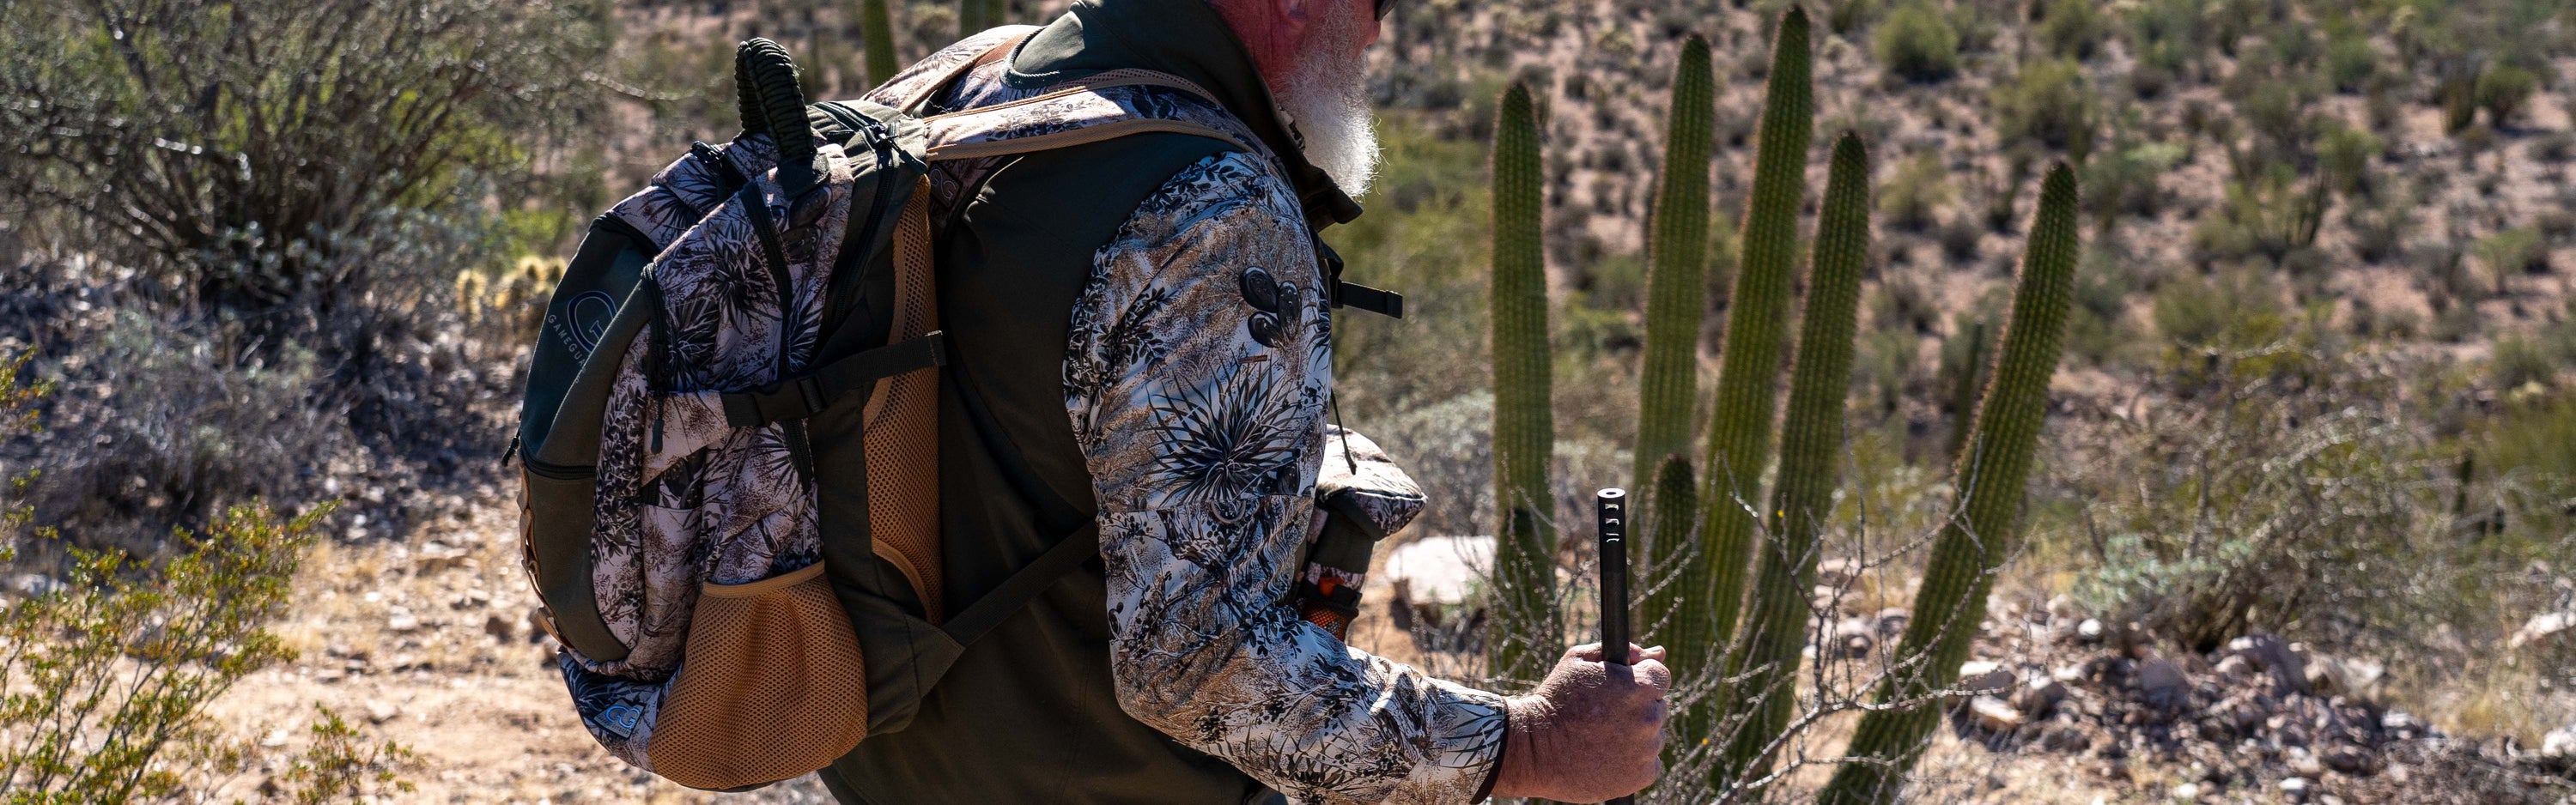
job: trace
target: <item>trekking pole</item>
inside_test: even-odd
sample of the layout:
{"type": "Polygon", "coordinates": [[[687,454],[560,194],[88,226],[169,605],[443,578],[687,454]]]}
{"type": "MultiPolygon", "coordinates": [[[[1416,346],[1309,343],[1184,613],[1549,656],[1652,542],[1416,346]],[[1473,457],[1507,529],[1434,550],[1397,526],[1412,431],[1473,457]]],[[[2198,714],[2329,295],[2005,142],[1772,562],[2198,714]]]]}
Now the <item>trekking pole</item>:
{"type": "MultiPolygon", "coordinates": [[[[1625,539],[1628,516],[1626,491],[1613,487],[1599,490],[1596,494],[1596,519],[1600,573],[1599,583],[1602,654],[1605,663],[1626,660],[1629,642],[1629,575],[1625,539]]],[[[1605,805],[1632,805],[1634,797],[1620,797],[1608,801],[1605,805]]]]}

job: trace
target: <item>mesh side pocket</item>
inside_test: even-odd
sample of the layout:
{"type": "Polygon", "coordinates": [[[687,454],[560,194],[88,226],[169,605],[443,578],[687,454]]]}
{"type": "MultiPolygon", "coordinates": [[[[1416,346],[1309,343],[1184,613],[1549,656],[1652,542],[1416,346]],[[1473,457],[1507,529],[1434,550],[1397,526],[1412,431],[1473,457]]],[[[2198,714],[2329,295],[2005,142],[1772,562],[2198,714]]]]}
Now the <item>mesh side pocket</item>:
{"type": "Polygon", "coordinates": [[[654,771],[680,784],[699,789],[732,789],[784,780],[822,768],[857,745],[866,736],[867,706],[864,663],[853,631],[818,564],[776,577],[743,585],[705,585],[692,617],[683,665],[664,694],[648,753],[654,771]]]}

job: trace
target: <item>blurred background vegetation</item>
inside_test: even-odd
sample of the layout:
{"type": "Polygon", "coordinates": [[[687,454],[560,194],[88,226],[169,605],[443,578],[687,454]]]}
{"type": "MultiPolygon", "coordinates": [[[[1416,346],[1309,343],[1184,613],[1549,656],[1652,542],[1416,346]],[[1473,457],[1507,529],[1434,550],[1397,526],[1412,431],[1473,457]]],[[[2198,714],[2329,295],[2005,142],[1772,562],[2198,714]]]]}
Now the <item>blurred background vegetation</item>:
{"type": "MultiPolygon", "coordinates": [[[[2082,172],[2086,252],[2031,501],[2032,541],[1997,593],[2041,610],[2054,601],[2181,654],[2262,632],[2387,665],[2380,696],[2466,735],[2532,747],[2576,720],[2575,629],[2576,543],[2576,124],[2576,4],[2559,0],[1814,0],[1818,128],[1861,132],[1875,152],[1878,217],[1864,288],[1841,495],[1828,556],[1938,528],[1961,389],[1996,335],[2039,171],[2062,158],[2082,172]]],[[[687,2],[0,0],[0,355],[26,354],[27,426],[0,436],[15,534],[1,598],[22,614],[67,591],[186,585],[185,561],[231,544],[177,533],[314,541],[333,556],[475,544],[491,556],[472,579],[402,569],[405,582],[496,590],[452,618],[468,638],[488,611],[509,642],[525,635],[503,534],[467,539],[473,513],[509,505],[501,453],[536,312],[586,222],[692,141],[732,137],[731,43],[768,35],[796,51],[815,97],[851,98],[869,87],[859,0],[694,0],[687,2]]],[[[1362,281],[1408,294],[1404,322],[1352,317],[1339,332],[1339,395],[1351,423],[1405,461],[1436,501],[1412,535],[1493,533],[1485,304],[1491,206],[1485,179],[1495,100],[1510,81],[1531,83],[1543,120],[1560,517],[1580,518],[1590,490],[1629,479],[1646,274],[1644,238],[1674,57],[1689,32],[1714,43],[1718,104],[1704,381],[1712,381],[1772,23],[1787,0],[1407,0],[1372,55],[1387,161],[1364,218],[1326,234],[1362,281]]],[[[1042,21],[1063,2],[893,2],[888,12],[898,64],[952,41],[967,21],[1042,21]]],[[[253,630],[276,616],[251,605],[232,612],[253,630]]]]}

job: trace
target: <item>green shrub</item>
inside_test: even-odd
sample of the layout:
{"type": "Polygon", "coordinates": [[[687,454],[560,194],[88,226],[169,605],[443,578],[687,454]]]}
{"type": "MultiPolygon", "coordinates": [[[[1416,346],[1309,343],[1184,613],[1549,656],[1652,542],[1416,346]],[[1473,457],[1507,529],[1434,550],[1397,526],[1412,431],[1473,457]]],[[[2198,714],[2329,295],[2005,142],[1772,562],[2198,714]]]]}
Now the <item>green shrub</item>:
{"type": "Polygon", "coordinates": [[[2513,125],[2529,99],[2538,87],[2538,76],[2528,69],[2513,65],[2502,65],[2486,71],[2476,80],[2474,93],[2477,106],[2487,111],[2490,125],[2501,129],[2513,125]]]}
{"type": "Polygon", "coordinates": [[[2523,337],[2507,337],[2497,340],[2489,367],[2489,378],[2494,388],[2500,391],[2513,391],[2528,385],[2537,385],[2545,388],[2555,386],[2558,367],[2541,344],[2523,337]]]}
{"type": "Polygon", "coordinates": [[[1883,68],[1896,77],[1915,82],[1935,82],[1948,78],[1957,71],[1959,35],[1939,11],[1928,3],[1917,0],[1901,6],[1879,23],[1873,35],[1873,52],[1883,68]]]}
{"type": "Polygon", "coordinates": [[[2350,646],[2397,621],[2425,629],[2456,612],[2432,613],[2423,591],[2504,569],[2403,559],[2442,539],[2439,495],[2422,480],[2440,468],[2425,455],[2432,446],[2427,429],[2410,423],[2396,379],[2357,360],[2296,346],[2247,357],[2214,357],[2216,369],[2156,378],[2155,386],[2170,391],[2192,388],[2155,415],[2129,427],[2092,428],[2074,438],[2078,454],[2101,457],[2065,469],[2071,496],[2086,503],[2085,527],[2060,538],[2096,557],[2078,572],[2074,595],[2106,620],[2131,621],[2185,649],[2207,652],[2246,632],[2270,632],[2350,646]]]}
{"type": "Polygon", "coordinates": [[[2276,268],[2284,266],[2291,254],[2311,248],[2314,244],[2331,201],[2328,185],[2321,179],[2300,179],[2288,165],[2274,165],[2269,171],[2250,180],[2229,182],[2224,203],[2212,214],[2204,215],[2192,232],[2192,245],[2197,257],[2205,263],[2232,260],[2258,255],[2267,259],[2276,268]]]}
{"type": "Polygon", "coordinates": [[[2209,277],[2188,273],[2160,287],[2153,297],[2151,316],[2159,334],[2170,344],[2192,353],[2207,350],[2230,350],[2258,346],[2276,337],[2286,325],[2279,291],[2255,272],[2240,271],[2209,277]]]}
{"type": "MultiPolygon", "coordinates": [[[[0,104],[0,130],[31,133],[22,146],[0,153],[0,189],[54,218],[50,235],[152,273],[169,294],[278,332],[359,307],[400,314],[399,301],[369,295],[379,283],[399,280],[441,285],[473,251],[430,250],[427,268],[407,248],[421,228],[469,226],[488,248],[500,214],[493,200],[529,190],[531,144],[596,118],[599,93],[581,83],[613,35],[604,3],[588,7],[481,0],[308,2],[245,0],[164,5],[144,24],[120,23],[118,15],[59,3],[0,4],[0,95],[25,101],[0,104]]],[[[366,345],[376,332],[335,321],[324,333],[366,345]]],[[[567,211],[573,226],[595,210],[567,211]]]]}
{"type": "MultiPolygon", "coordinates": [[[[11,478],[9,500],[0,511],[0,568],[20,581],[22,594],[0,604],[0,715],[0,785],[12,802],[53,803],[202,801],[202,779],[241,773],[242,755],[222,749],[228,739],[203,711],[242,678],[295,655],[268,627],[286,612],[297,567],[332,506],[325,504],[283,522],[263,504],[235,507],[213,522],[204,535],[175,531],[168,559],[152,563],[115,549],[91,550],[72,544],[52,527],[34,527],[35,507],[19,502],[37,478],[31,471],[11,478]]],[[[390,743],[370,750],[356,744],[356,732],[326,712],[313,748],[294,758],[280,792],[300,802],[344,801],[381,788],[409,789],[391,773],[408,751],[390,743]]],[[[0,363],[0,439],[34,428],[32,405],[50,389],[24,381],[27,355],[0,363]]]]}
{"type": "Polygon", "coordinates": [[[1952,195],[1944,162],[1937,152],[1925,151],[1901,164],[1880,194],[1879,209],[1890,225],[1909,230],[1920,231],[1932,225],[1952,195]]]}
{"type": "Polygon", "coordinates": [[[2040,38],[2054,55],[2087,61],[2097,52],[2102,41],[2108,37],[2111,26],[2094,0],[2051,0],[2042,9],[2037,29],[2040,38]]]}
{"type": "Polygon", "coordinates": [[[2023,65],[2012,80],[1996,89],[1992,101],[1998,117],[1998,133],[2007,146],[2024,142],[2067,151],[2080,157],[2089,150],[2094,132],[2095,104],[2079,65],[2075,61],[2060,59],[2034,62],[2023,65]]]}
{"type": "Polygon", "coordinates": [[[2381,154],[2384,146],[2379,138],[2367,131],[2329,122],[2319,139],[2316,150],[2322,168],[2337,191],[2349,196],[2362,195],[2370,192],[2374,184],[2370,168],[2371,160],[2381,154]]]}
{"type": "Polygon", "coordinates": [[[2324,57],[2325,74],[2339,92],[2350,93],[2358,92],[2365,88],[2376,75],[2378,62],[2381,57],[2365,35],[2355,32],[2335,37],[2328,45],[2324,57]]]}
{"type": "Polygon", "coordinates": [[[2188,78],[2209,49],[2212,36],[2210,0],[2149,0],[2138,5],[2126,15],[2129,50],[2137,60],[2136,72],[2152,72],[2171,79],[2188,78]]]}
{"type": "Polygon", "coordinates": [[[2500,231],[2478,241],[2474,249],[2494,283],[2494,292],[2500,295],[2509,292],[2508,281],[2518,274],[2546,272],[2548,265],[2548,248],[2537,229],[2525,227],[2500,231]]]}

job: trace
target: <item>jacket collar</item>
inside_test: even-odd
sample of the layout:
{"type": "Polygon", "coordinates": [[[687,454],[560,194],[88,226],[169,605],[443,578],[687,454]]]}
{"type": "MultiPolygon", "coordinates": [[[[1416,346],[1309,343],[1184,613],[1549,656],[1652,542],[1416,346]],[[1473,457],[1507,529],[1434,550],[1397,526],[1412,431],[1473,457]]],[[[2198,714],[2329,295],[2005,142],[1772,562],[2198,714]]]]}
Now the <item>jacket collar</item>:
{"type": "Polygon", "coordinates": [[[1198,84],[1218,96],[1214,99],[1246,125],[1276,154],[1299,194],[1310,227],[1317,230],[1358,217],[1361,208],[1320,169],[1305,158],[1298,136],[1279,112],[1269,90],[1247,52],[1223,18],[1203,0],[1077,0],[1069,11],[1036,34],[1013,56],[1007,81],[1015,86],[1034,88],[1113,69],[1140,68],[1170,73],[1198,84]]]}

